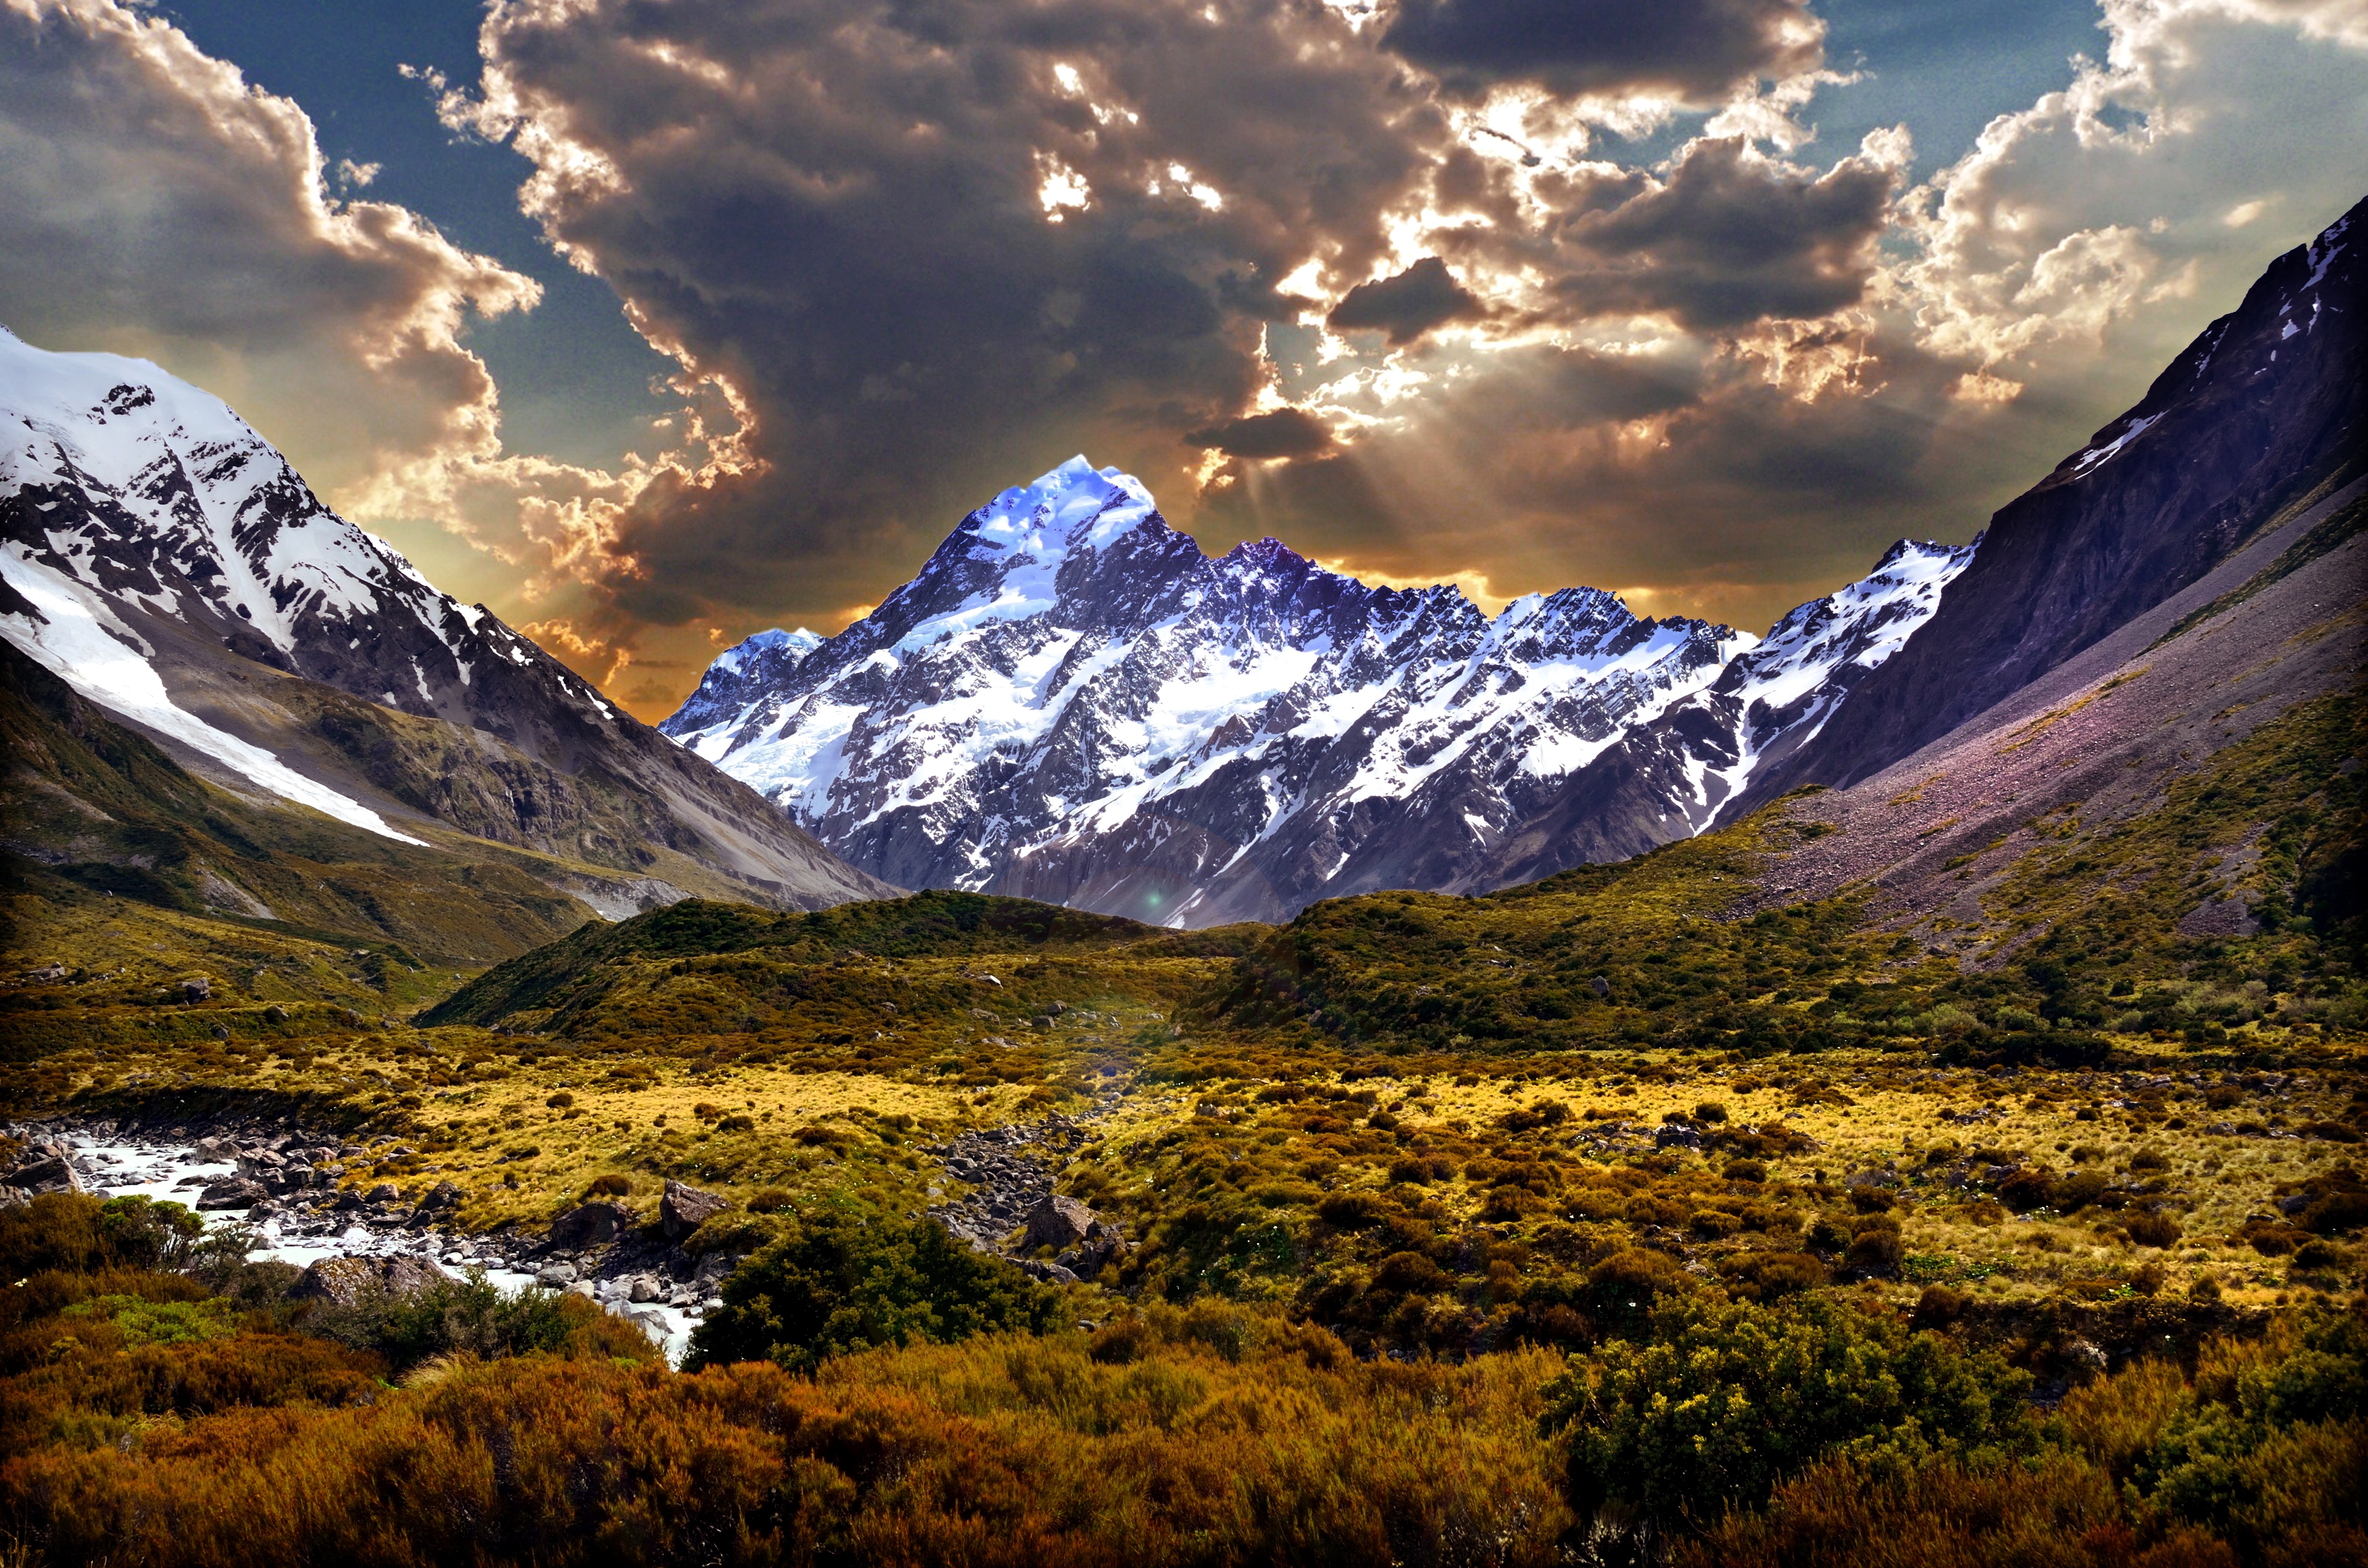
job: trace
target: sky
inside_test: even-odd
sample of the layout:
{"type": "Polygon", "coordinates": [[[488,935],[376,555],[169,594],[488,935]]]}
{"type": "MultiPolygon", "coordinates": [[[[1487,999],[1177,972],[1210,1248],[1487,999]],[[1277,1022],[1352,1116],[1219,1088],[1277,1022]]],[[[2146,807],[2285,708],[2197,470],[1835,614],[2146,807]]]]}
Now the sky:
{"type": "Polygon", "coordinates": [[[40,347],[136,353],[224,397],[344,513],[389,539],[447,591],[492,607],[646,720],[672,711],[719,649],[773,624],[837,631],[911,576],[967,510],[1077,454],[1130,470],[1209,551],[1264,535],[1373,583],[1455,582],[1483,606],[1571,585],[1613,588],[1641,614],[1701,616],[1751,630],[1863,573],[1900,536],[1962,541],[2118,412],[2268,264],[2368,194],[2368,0],[0,0],[0,323],[40,347]]]}

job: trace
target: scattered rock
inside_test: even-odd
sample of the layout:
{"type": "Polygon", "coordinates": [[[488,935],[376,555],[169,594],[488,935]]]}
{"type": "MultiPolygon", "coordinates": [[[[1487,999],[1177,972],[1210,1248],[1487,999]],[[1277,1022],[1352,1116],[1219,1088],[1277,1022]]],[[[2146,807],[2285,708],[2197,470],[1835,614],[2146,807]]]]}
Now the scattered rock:
{"type": "Polygon", "coordinates": [[[246,1210],[264,1200],[269,1196],[260,1183],[247,1177],[232,1177],[209,1185],[200,1194],[195,1208],[201,1210],[246,1210]]]}
{"type": "Polygon", "coordinates": [[[84,1187],[72,1166],[60,1153],[43,1153],[0,1178],[0,1184],[35,1195],[57,1192],[80,1192],[84,1187]]]}
{"type": "Polygon", "coordinates": [[[731,1202],[719,1196],[670,1179],[666,1182],[660,1207],[660,1224],[667,1240],[678,1242],[688,1236],[708,1219],[731,1209],[731,1202]]]}
{"type": "Polygon", "coordinates": [[[1654,1142],[1656,1149],[1680,1148],[1698,1151],[1704,1147],[1702,1134],[1692,1128],[1673,1124],[1665,1124],[1655,1132],[1654,1142]]]}

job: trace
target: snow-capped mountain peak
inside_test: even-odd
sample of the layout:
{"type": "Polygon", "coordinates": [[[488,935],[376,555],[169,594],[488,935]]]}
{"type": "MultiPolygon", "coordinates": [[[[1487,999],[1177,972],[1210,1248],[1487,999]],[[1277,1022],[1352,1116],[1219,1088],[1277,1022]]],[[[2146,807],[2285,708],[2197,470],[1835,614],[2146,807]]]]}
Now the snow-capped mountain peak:
{"type": "Polygon", "coordinates": [[[1284,915],[1315,896],[1424,881],[1408,856],[1463,857],[1508,827],[1634,727],[1706,687],[1757,639],[1699,620],[1639,619],[1613,595],[1587,587],[1521,597],[1489,618],[1456,588],[1379,589],[1324,568],[1272,539],[1245,541],[1213,560],[1166,523],[1138,480],[1078,457],[968,515],[912,579],[864,620],[795,658],[744,643],[720,661],[663,732],[754,786],[843,854],[894,881],[1025,893],[1178,923],[1284,915]]]}

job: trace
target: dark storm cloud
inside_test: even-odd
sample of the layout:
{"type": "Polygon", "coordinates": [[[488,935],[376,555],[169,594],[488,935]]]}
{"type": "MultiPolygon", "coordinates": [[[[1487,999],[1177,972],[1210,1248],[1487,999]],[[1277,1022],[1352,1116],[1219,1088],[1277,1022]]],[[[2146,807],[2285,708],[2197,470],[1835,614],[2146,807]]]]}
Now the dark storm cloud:
{"type": "Polygon", "coordinates": [[[1415,341],[1437,327],[1452,322],[1479,320],[1489,313],[1484,302],[1454,278],[1440,257],[1429,256],[1394,276],[1357,285],[1330,311],[1326,323],[1337,331],[1369,329],[1383,331],[1391,346],[1401,346],[1415,341]]]}
{"type": "Polygon", "coordinates": [[[1569,96],[1662,92],[1693,102],[1710,102],[1759,77],[1784,77],[1818,65],[1824,28],[1799,0],[1399,0],[1382,39],[1385,46],[1438,74],[1452,90],[1472,91],[1502,82],[1529,83],[1569,96]]]}
{"type": "Polygon", "coordinates": [[[1846,158],[1822,175],[1787,168],[1753,154],[1745,141],[1704,139],[1688,146],[1664,182],[1618,176],[1580,193],[1559,238],[1576,262],[1555,283],[1554,291],[1580,315],[1663,312],[1689,328],[1725,330],[1766,318],[1810,319],[1858,303],[1875,266],[1874,247],[1901,175],[1896,167],[1863,157],[1846,158]]]}
{"type": "Polygon", "coordinates": [[[1197,448],[1218,450],[1229,457],[1252,460],[1317,456],[1333,449],[1337,442],[1327,423],[1300,408],[1287,407],[1233,419],[1211,427],[1188,433],[1184,440],[1197,448]]]}

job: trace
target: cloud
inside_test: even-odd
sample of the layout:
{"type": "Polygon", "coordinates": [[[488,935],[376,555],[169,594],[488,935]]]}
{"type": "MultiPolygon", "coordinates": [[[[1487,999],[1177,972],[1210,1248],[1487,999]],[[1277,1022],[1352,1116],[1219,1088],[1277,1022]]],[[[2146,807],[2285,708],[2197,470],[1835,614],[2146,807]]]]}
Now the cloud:
{"type": "Polygon", "coordinates": [[[1896,161],[1873,153],[1845,158],[1822,174],[1770,160],[1740,137],[1699,139],[1683,148],[1665,177],[1641,181],[1624,175],[1598,181],[1616,199],[1597,207],[1585,196],[1560,236],[1576,261],[1552,286],[1563,301],[1583,313],[1666,312],[1682,326],[1698,329],[1732,328],[1764,318],[1817,319],[1860,301],[1876,266],[1875,245],[1902,173],[1896,161]]]}
{"type": "Polygon", "coordinates": [[[1656,93],[1706,105],[1760,77],[1788,77],[1816,69],[1821,59],[1824,26],[1800,0],[1397,0],[1383,36],[1384,45],[1435,74],[1457,91],[1474,92],[1503,83],[1525,83],[1569,97],[1656,93]]]}
{"type": "MultiPolygon", "coordinates": [[[[531,308],[540,296],[534,281],[452,244],[416,213],[392,203],[341,199],[329,190],[311,121],[295,103],[249,86],[233,66],[206,56],[168,23],[108,0],[6,0],[0,4],[0,315],[27,340],[52,349],[107,349],[148,357],[222,396],[281,446],[332,500],[347,500],[405,464],[498,453],[498,395],[484,366],[460,341],[467,322],[531,308]]],[[[342,183],[358,189],[369,173],[354,166],[342,183]]]]}
{"type": "Polygon", "coordinates": [[[1236,418],[1209,428],[1188,433],[1184,439],[1193,447],[1216,450],[1228,457],[1252,460],[1313,457],[1335,449],[1334,432],[1325,421],[1301,408],[1284,407],[1236,418]]]}
{"type": "MultiPolygon", "coordinates": [[[[1227,427],[1257,404],[1263,325],[1302,307],[1279,283],[1320,252],[1326,269],[1364,278],[1391,256],[1390,214],[1417,203],[1448,122],[1424,87],[1322,8],[1247,0],[1212,26],[1203,4],[1090,0],[1029,11],[963,0],[914,10],[838,0],[628,8],[523,0],[488,18],[483,97],[450,105],[457,123],[506,139],[537,166],[522,199],[556,246],[618,289],[638,329],[738,416],[726,462],[653,473],[582,559],[617,636],[630,624],[739,618],[753,605],[798,618],[882,596],[979,499],[1078,449],[1136,468],[1164,494],[1190,497],[1191,470],[1178,437],[1227,427]]],[[[1244,424],[1228,441],[1279,440],[1283,427],[1244,424]]]]}
{"type": "Polygon", "coordinates": [[[1398,274],[1354,286],[1329,312],[1326,324],[1337,331],[1382,330],[1392,346],[1405,345],[1448,323],[1482,319],[1488,313],[1487,307],[1452,276],[1442,259],[1435,256],[1423,258],[1398,274]]]}
{"type": "Polygon", "coordinates": [[[2368,165],[2354,152],[2368,140],[2368,82],[2359,51],[2368,48],[2368,9],[2307,0],[2106,0],[2107,59],[2077,61],[2068,85],[1991,122],[1975,147],[1911,196],[1907,236],[1916,248],[1898,274],[1927,346],[1985,369],[2066,386],[2123,364],[2158,366],[2212,316],[2230,308],[2277,245],[2265,228],[2283,227],[2293,244],[2351,206],[2368,179],[2368,165]]]}

